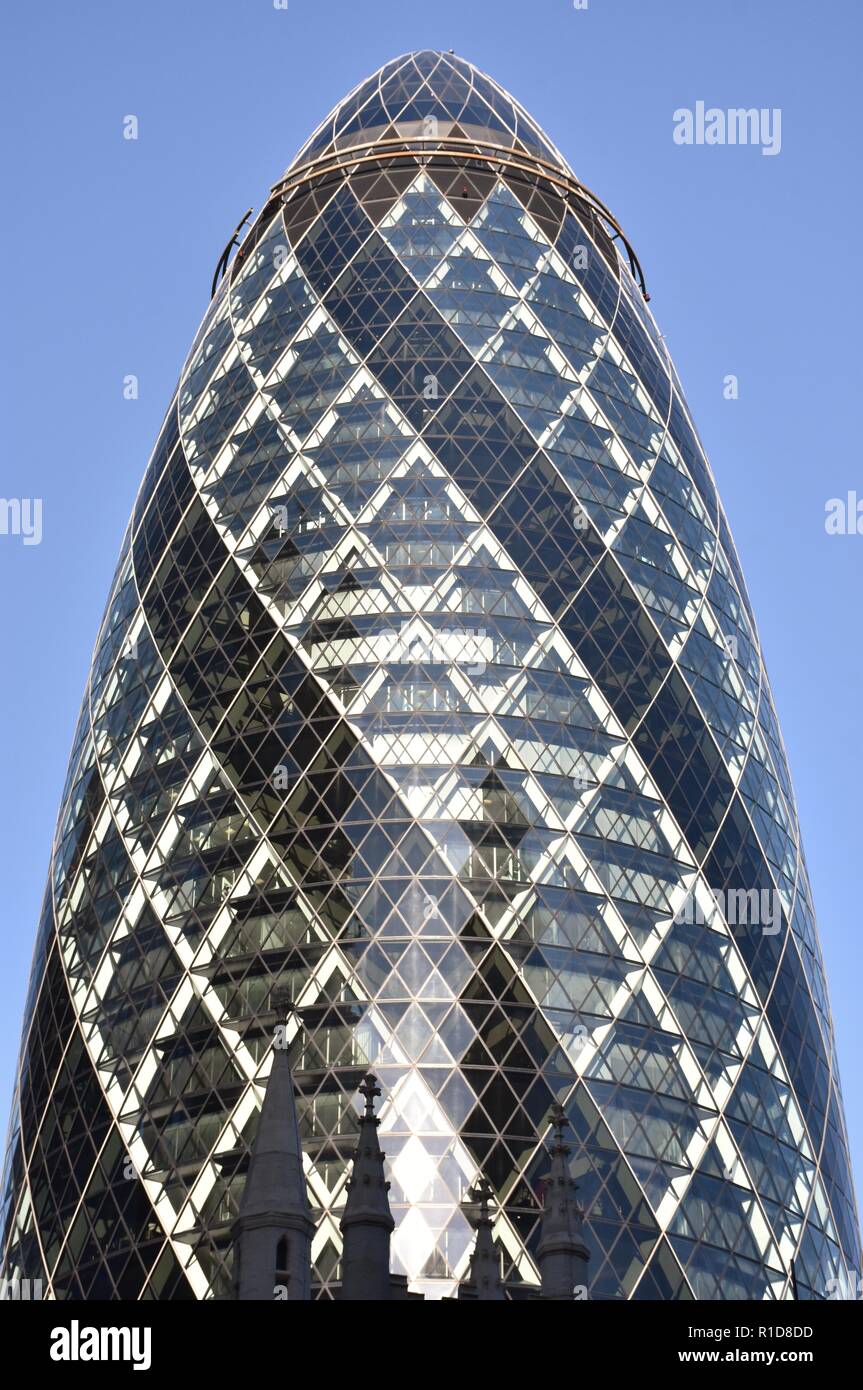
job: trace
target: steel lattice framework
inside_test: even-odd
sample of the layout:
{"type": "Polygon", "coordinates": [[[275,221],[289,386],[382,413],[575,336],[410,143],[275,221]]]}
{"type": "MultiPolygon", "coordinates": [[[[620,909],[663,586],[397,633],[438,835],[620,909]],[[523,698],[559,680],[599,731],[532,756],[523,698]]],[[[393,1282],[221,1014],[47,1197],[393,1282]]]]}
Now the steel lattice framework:
{"type": "Polygon", "coordinates": [[[492,81],[455,56],[423,51],[387,64],[333,111],[276,186],[220,283],[183,370],[134,508],[98,639],[64,791],[33,971],[5,1179],[5,1274],[42,1278],[53,1297],[206,1298],[230,1291],[229,1237],[272,1055],[263,1021],[274,986],[288,986],[300,1010],[293,1045],[321,1294],[337,1279],[345,1173],[357,1130],[354,1089],[369,1066],[380,1077],[398,1267],[431,1296],[448,1293],[466,1268],[471,1235],[463,1196],[482,1174],[493,1184],[508,1278],[532,1281],[550,1107],[561,1100],[574,1132],[572,1163],[585,1209],[595,1298],[776,1298],[825,1296],[861,1264],[829,1008],[791,784],[750,607],[730,533],[670,359],[645,303],[640,267],[620,228],[520,107],[492,81]],[[735,921],[730,894],[781,905],[769,924],[735,921]]]}

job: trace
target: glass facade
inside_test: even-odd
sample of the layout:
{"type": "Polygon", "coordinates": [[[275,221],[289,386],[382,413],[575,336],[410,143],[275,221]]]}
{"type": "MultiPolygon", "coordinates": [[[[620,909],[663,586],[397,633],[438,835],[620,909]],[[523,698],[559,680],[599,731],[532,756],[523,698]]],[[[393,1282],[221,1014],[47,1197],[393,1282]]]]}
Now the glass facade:
{"type": "Polygon", "coordinates": [[[491,80],[454,55],[424,52],[397,59],[358,87],[324,122],[276,186],[213,297],[171,401],[123,543],[74,740],[37,940],[3,1186],[4,1274],[41,1279],[54,1298],[222,1298],[231,1292],[230,1238],[271,1056],[264,1020],[275,985],[288,987],[300,1011],[291,1053],[314,1218],[314,1277],[323,1298],[339,1278],[339,1217],[358,1126],[356,1085],[370,1067],[382,1083],[381,1130],[392,1187],[394,1268],[430,1297],[448,1295],[466,1271],[472,1237],[464,1195],[483,1177],[493,1186],[507,1278],[533,1282],[550,1107],[566,1107],[596,1299],[780,1299],[827,1297],[860,1268],[859,1239],[829,1007],[791,784],[751,609],[729,529],[672,364],[640,290],[637,261],[611,218],[521,108],[491,80]]]}

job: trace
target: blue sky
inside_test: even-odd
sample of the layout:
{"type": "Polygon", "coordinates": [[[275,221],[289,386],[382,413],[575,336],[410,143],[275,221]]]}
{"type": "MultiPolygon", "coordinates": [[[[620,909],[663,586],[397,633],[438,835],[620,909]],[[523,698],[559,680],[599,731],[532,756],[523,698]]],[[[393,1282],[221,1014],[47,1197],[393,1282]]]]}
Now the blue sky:
{"type": "Polygon", "coordinates": [[[863,1159],[863,1013],[858,1002],[863,965],[858,917],[863,669],[859,622],[863,535],[827,536],[824,504],[863,486],[859,429],[860,216],[858,74],[861,22],[858,0],[729,0],[718,6],[683,0],[590,0],[585,11],[564,0],[405,3],[292,0],[281,10],[269,0],[149,0],[146,5],[45,0],[8,14],[3,122],[8,203],[4,221],[5,427],[0,496],[43,499],[42,544],[0,535],[3,679],[0,730],[4,971],[0,980],[0,1112],[7,1113],[31,951],[68,752],[94,640],[129,510],[176,377],[207,301],[217,256],[245,208],[255,208],[316,123],[356,82],[401,51],[453,47],[512,91],[624,225],[645,269],[654,311],[676,362],[724,499],[750,588],[794,776],[830,985],[858,1187],[863,1159]],[[708,106],[782,108],[782,152],[768,159],[755,147],[675,145],[673,113],[699,101],[708,106]],[[122,139],[123,118],[138,116],[139,140],[122,139]],[[139,399],[124,400],[123,378],[139,377],[139,399]],[[739,378],[739,399],[723,398],[728,374],[739,378]]]}

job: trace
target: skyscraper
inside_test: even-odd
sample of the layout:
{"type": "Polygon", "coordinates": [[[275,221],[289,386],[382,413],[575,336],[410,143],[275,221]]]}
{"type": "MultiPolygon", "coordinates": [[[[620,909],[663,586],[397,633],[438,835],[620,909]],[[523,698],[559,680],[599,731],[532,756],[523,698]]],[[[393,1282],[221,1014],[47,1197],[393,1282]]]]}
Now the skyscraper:
{"type": "Polygon", "coordinates": [[[592,1298],[825,1298],[860,1268],[859,1240],[826,987],[789,774],[743,578],[714,483],[625,234],[526,113],[490,79],[456,56],[424,51],[391,61],[330,113],[275,186],[218,284],[169,406],[121,548],[70,758],[33,966],[4,1183],[4,1274],[41,1279],[54,1297],[203,1298],[229,1294],[231,1242],[272,1053],[267,1011],[276,988],[297,1005],[288,1028],[312,1218],[315,1286],[325,1297],[338,1280],[347,1168],[358,1134],[357,1085],[374,1069],[393,1216],[393,1267],[428,1297],[452,1294],[471,1257],[467,1194],[490,1183],[506,1281],[534,1283],[551,1118],[561,1103],[571,1130],[567,1161],[584,1209],[592,1298]]]}

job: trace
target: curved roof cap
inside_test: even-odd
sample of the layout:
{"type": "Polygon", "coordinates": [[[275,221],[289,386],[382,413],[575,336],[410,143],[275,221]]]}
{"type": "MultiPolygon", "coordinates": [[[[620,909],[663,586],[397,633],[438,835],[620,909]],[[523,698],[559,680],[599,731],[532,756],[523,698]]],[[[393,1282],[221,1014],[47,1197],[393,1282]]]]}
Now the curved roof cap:
{"type": "Polygon", "coordinates": [[[448,53],[426,50],[395,58],[355,88],[325,119],[289,166],[289,173],[324,156],[387,139],[414,138],[427,133],[445,140],[448,136],[500,146],[543,159],[572,176],[564,158],[520,105],[494,81],[465,60],[448,53]]]}

